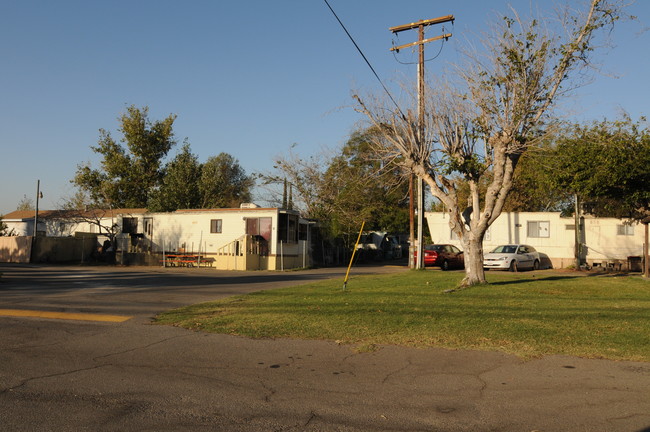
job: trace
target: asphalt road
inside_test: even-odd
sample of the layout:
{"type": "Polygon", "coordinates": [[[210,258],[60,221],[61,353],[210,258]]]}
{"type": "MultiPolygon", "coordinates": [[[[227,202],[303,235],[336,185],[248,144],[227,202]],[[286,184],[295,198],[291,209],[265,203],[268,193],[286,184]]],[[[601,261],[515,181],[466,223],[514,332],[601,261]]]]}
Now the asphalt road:
{"type": "MultiPolygon", "coordinates": [[[[132,317],[123,322],[103,322],[0,315],[0,431],[17,431],[505,431],[650,431],[650,364],[553,356],[527,362],[501,353],[384,347],[373,353],[355,353],[351,347],[327,341],[259,340],[195,332],[150,324],[151,317],[165,309],[231,295],[344,275],[345,268],[294,272],[220,272],[208,269],[184,270],[140,268],[19,266],[4,264],[0,266],[0,309],[132,317]]],[[[371,273],[403,270],[389,267],[367,267],[354,271],[371,273]]]]}

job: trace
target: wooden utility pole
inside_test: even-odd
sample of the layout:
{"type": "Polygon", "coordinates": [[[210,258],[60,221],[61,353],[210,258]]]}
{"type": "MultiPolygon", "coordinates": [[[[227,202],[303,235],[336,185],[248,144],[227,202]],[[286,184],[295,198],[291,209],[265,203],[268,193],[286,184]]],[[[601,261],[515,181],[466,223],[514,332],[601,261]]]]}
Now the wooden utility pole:
{"type": "Polygon", "coordinates": [[[40,189],[40,180],[41,179],[37,180],[36,203],[35,208],[34,224],[33,231],[33,236],[34,240],[37,236],[38,218],[39,203],[40,189]]]}
{"type": "Polygon", "coordinates": [[[580,258],[581,250],[581,243],[580,210],[580,203],[579,198],[576,193],[574,196],[574,208],[575,206],[574,216],[575,230],[574,234],[575,238],[574,243],[575,270],[581,270],[581,256],[580,258]]]}
{"type": "Polygon", "coordinates": [[[40,178],[37,182],[36,200],[35,211],[33,232],[33,236],[31,241],[30,262],[35,262],[35,251],[37,243],[38,227],[38,222],[39,200],[40,195],[41,197],[40,186],[40,178]]]}
{"type": "MultiPolygon", "coordinates": [[[[418,137],[419,145],[424,144],[424,138],[425,120],[424,122],[425,109],[424,50],[424,44],[430,42],[442,39],[446,40],[453,35],[450,33],[438,36],[432,38],[424,39],[424,30],[426,26],[453,21],[454,17],[453,14],[441,17],[427,20],[421,20],[417,22],[389,28],[391,32],[396,33],[407,30],[418,29],[418,41],[389,49],[393,51],[418,45],[419,50],[418,73],[418,137]]],[[[417,177],[417,223],[418,227],[417,232],[417,254],[414,254],[414,246],[415,242],[414,233],[414,222],[412,217],[411,219],[409,261],[409,267],[419,269],[424,268],[423,261],[423,236],[424,214],[424,184],[421,177],[417,177]],[[417,261],[413,258],[417,255],[417,261]]],[[[410,207],[410,214],[414,214],[413,205],[413,198],[412,181],[409,185],[410,207]]]]}
{"type": "Polygon", "coordinates": [[[648,217],[641,221],[644,228],[645,240],[643,243],[643,276],[650,279],[650,252],[647,250],[650,249],[650,217],[648,217]]]}

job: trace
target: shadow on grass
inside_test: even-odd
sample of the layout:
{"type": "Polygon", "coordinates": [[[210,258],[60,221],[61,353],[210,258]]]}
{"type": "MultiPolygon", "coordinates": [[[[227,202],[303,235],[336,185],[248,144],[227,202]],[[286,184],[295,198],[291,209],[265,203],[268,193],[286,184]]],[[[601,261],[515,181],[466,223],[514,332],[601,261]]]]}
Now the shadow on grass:
{"type": "Polygon", "coordinates": [[[523,283],[528,284],[528,283],[552,281],[563,280],[571,280],[576,278],[578,276],[552,276],[548,277],[543,277],[541,278],[533,277],[522,279],[510,280],[489,282],[489,285],[495,285],[493,286],[504,285],[519,284],[523,283]]]}
{"type": "Polygon", "coordinates": [[[578,273],[570,275],[546,276],[538,277],[534,274],[529,277],[518,279],[489,282],[489,285],[508,285],[513,284],[543,282],[547,281],[570,280],[582,277],[596,277],[607,278],[628,277],[629,275],[625,273],[578,273]]]}

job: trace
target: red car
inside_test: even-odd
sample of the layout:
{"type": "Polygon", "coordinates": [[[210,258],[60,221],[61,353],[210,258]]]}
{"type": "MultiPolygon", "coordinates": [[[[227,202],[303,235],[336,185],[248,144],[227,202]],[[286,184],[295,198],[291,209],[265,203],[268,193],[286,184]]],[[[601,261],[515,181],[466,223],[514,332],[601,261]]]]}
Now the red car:
{"type": "Polygon", "coordinates": [[[439,266],[443,270],[448,270],[452,268],[464,268],[464,257],[463,252],[453,245],[445,244],[424,245],[424,255],[423,260],[425,266],[439,266]]]}

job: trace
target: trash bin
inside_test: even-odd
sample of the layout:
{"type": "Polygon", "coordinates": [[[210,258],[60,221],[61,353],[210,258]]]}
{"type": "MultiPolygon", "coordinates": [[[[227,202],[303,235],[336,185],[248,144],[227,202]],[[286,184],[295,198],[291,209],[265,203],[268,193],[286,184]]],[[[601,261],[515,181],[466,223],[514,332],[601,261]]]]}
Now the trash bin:
{"type": "Polygon", "coordinates": [[[642,270],[642,257],[638,256],[629,256],[627,257],[628,265],[628,270],[630,271],[637,272],[641,272],[642,270]]]}

